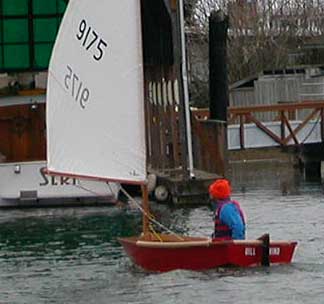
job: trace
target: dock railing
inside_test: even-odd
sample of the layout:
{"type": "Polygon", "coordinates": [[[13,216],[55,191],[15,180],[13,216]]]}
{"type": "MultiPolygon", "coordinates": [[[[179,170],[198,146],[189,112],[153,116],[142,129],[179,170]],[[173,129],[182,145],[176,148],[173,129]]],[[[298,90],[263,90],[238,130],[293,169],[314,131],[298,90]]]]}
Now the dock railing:
{"type": "Polygon", "coordinates": [[[250,123],[254,124],[260,130],[269,136],[273,141],[282,146],[291,145],[292,140],[295,145],[301,144],[301,140],[298,138],[298,134],[314,119],[320,126],[320,137],[322,142],[324,139],[324,101],[302,101],[304,102],[292,103],[284,103],[272,105],[259,105],[244,107],[230,107],[228,110],[229,116],[228,125],[235,124],[239,124],[239,129],[240,145],[241,149],[245,149],[245,138],[244,125],[250,123]],[[262,112],[276,112],[277,114],[274,120],[280,124],[280,135],[276,134],[266,123],[256,118],[256,114],[262,112]]]}
{"type": "MultiPolygon", "coordinates": [[[[281,103],[270,105],[257,105],[241,107],[228,107],[228,129],[234,128],[238,129],[238,134],[235,134],[236,141],[235,146],[228,137],[228,149],[243,149],[253,147],[261,147],[263,143],[257,142],[258,138],[253,138],[255,145],[251,143],[251,138],[246,138],[248,135],[247,127],[252,127],[256,129],[260,137],[268,139],[264,146],[272,145],[277,146],[300,145],[308,140],[324,142],[324,101],[305,100],[301,102],[281,103]],[[275,113],[273,121],[261,121],[260,113],[270,112],[275,113]],[[312,133],[319,132],[319,136],[311,138],[312,133]]],[[[208,109],[197,109],[192,110],[193,120],[193,124],[199,125],[203,121],[209,119],[209,113],[208,109]]],[[[194,130],[197,129],[194,125],[194,130]]]]}

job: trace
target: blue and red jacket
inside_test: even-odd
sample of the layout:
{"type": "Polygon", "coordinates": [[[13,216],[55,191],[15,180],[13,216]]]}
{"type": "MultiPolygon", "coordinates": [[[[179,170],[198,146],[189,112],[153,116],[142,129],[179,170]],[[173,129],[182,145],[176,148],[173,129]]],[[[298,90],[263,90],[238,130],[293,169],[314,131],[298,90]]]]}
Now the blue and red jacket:
{"type": "Polygon", "coordinates": [[[240,239],[245,239],[245,217],[243,212],[238,202],[228,199],[223,200],[213,201],[212,204],[215,209],[214,216],[214,221],[215,227],[213,237],[221,240],[240,239]]]}

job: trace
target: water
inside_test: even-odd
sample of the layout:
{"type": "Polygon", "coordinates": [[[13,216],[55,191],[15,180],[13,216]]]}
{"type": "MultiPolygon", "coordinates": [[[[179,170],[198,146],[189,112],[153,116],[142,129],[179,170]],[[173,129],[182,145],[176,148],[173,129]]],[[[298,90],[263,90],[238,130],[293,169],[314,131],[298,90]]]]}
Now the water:
{"type": "MultiPolygon", "coordinates": [[[[137,234],[141,227],[141,220],[137,212],[130,210],[126,211],[115,208],[104,208],[9,210],[0,212],[0,304],[45,303],[112,303],[200,303],[300,303],[322,303],[324,291],[324,202],[322,185],[314,183],[302,183],[292,188],[281,188],[276,182],[270,183],[256,184],[240,181],[234,185],[234,198],[240,201],[248,217],[247,233],[249,238],[255,238],[268,231],[272,239],[286,239],[297,240],[299,244],[295,255],[293,264],[268,268],[232,269],[220,269],[203,272],[177,271],[162,274],[146,273],[132,265],[117,241],[116,237],[137,234]]],[[[208,207],[178,209],[154,205],[157,217],[174,230],[182,233],[194,235],[210,235],[212,229],[211,212],[208,207]]]]}

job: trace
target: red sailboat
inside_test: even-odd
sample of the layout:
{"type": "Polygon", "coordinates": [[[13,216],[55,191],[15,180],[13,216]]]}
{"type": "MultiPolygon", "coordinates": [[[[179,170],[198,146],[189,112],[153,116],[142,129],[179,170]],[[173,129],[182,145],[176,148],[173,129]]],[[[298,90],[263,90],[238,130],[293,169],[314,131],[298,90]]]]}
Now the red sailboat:
{"type": "Polygon", "coordinates": [[[128,255],[135,264],[148,271],[163,272],[179,269],[192,270],[206,270],[221,267],[229,267],[233,266],[238,267],[268,266],[278,264],[287,264],[291,263],[297,243],[294,241],[270,241],[270,234],[265,234],[256,240],[220,240],[203,237],[198,237],[182,236],[175,234],[159,234],[150,230],[150,221],[147,191],[145,185],[143,188],[143,232],[141,236],[135,237],[120,238],[119,240],[128,255]]]}
{"type": "Polygon", "coordinates": [[[256,240],[250,240],[220,241],[204,238],[184,237],[180,240],[176,237],[168,235],[160,235],[159,238],[141,236],[141,237],[120,238],[120,240],[125,250],[134,263],[149,271],[156,271],[160,272],[169,271],[177,269],[196,270],[206,270],[220,267],[235,266],[239,267],[268,266],[275,264],[287,264],[291,262],[293,257],[294,251],[297,243],[286,241],[271,241],[267,247],[267,243],[264,239],[256,240]]]}
{"type": "Polygon", "coordinates": [[[120,242],[134,263],[149,271],[168,271],[176,269],[201,270],[230,265],[243,266],[267,265],[281,263],[290,263],[296,246],[296,242],[282,241],[269,241],[269,237],[265,236],[259,240],[235,241],[218,241],[207,238],[196,238],[171,234],[158,234],[150,231],[149,223],[152,219],[149,212],[148,199],[145,134],[144,94],[141,16],[140,0],[97,1],[81,0],[70,0],[59,31],[50,62],[47,95],[47,165],[49,174],[133,184],[141,185],[143,192],[143,232],[139,237],[121,238],[120,242]]]}

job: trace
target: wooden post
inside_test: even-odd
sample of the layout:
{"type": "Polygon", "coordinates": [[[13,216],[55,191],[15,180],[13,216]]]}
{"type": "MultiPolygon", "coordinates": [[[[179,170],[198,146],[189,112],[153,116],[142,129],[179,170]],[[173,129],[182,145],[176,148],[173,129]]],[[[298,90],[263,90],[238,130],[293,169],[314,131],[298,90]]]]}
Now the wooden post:
{"type": "Polygon", "coordinates": [[[240,123],[240,143],[241,149],[244,149],[245,148],[245,144],[244,129],[244,117],[243,115],[239,115],[240,123]]]}
{"type": "Polygon", "coordinates": [[[321,139],[323,143],[324,141],[324,109],[322,108],[320,112],[321,118],[321,139]]]}
{"type": "Polygon", "coordinates": [[[281,140],[283,141],[285,138],[285,116],[284,111],[280,111],[280,116],[281,126],[280,124],[281,130],[281,140]]]}
{"type": "Polygon", "coordinates": [[[149,201],[148,188],[146,184],[144,185],[142,185],[142,196],[143,204],[142,202],[143,214],[143,231],[144,237],[148,235],[149,231],[149,219],[148,217],[150,213],[149,212],[149,201]]]}

